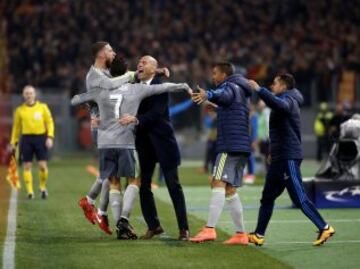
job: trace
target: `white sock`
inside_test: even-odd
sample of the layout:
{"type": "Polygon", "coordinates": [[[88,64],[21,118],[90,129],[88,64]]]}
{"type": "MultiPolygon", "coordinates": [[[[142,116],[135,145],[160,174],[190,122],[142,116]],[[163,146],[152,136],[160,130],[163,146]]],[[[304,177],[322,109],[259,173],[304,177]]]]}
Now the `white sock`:
{"type": "Polygon", "coordinates": [[[241,233],[245,232],[245,229],[243,217],[243,207],[239,197],[237,193],[234,194],[234,195],[227,197],[226,198],[227,204],[229,208],[231,216],[237,232],[241,232],[241,233]]]}
{"type": "Polygon", "coordinates": [[[109,199],[111,206],[113,217],[115,221],[116,225],[120,217],[121,213],[122,201],[121,192],[118,190],[110,189],[109,199]]]}
{"type": "Polygon", "coordinates": [[[107,212],[103,211],[99,209],[98,210],[98,215],[105,216],[107,216],[107,212]]]}
{"type": "Polygon", "coordinates": [[[129,219],[129,217],[133,209],[135,202],[135,200],[139,192],[139,189],[137,185],[129,184],[131,185],[128,185],[125,191],[123,199],[123,209],[121,214],[121,218],[129,219]]]}
{"type": "Polygon", "coordinates": [[[95,205],[95,200],[91,198],[88,196],[86,196],[87,200],[91,205],[95,205]]]}
{"type": "Polygon", "coordinates": [[[215,228],[223,209],[225,201],[225,189],[223,188],[213,188],[212,190],[212,194],[209,205],[209,214],[208,218],[207,227],[211,227],[215,228]]]}

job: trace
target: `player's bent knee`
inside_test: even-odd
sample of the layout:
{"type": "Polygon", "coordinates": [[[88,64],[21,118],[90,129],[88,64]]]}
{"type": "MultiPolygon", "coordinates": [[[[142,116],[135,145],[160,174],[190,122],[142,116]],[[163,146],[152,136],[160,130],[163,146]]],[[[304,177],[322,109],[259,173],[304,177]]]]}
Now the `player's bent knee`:
{"type": "Polygon", "coordinates": [[[235,195],[237,191],[236,188],[229,185],[227,185],[225,191],[226,198],[227,197],[229,197],[234,195],[234,193],[235,195]]]}
{"type": "Polygon", "coordinates": [[[226,183],[220,180],[213,179],[212,184],[211,182],[211,187],[214,188],[224,188],[226,187],[226,183]]]}
{"type": "Polygon", "coordinates": [[[120,181],[118,178],[109,178],[110,185],[110,189],[112,189],[121,190],[121,186],[120,181]]]}
{"type": "Polygon", "coordinates": [[[128,178],[128,184],[131,185],[137,185],[135,186],[140,187],[140,179],[136,178],[128,178]]]}
{"type": "Polygon", "coordinates": [[[110,190],[116,190],[121,191],[121,185],[119,184],[110,184],[110,190]]]}

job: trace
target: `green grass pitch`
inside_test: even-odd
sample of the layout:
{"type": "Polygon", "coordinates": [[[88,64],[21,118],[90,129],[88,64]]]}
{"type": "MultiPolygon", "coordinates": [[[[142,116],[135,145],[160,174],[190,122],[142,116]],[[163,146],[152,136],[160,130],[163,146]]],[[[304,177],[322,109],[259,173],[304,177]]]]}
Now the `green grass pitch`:
{"type": "MultiPolygon", "coordinates": [[[[218,226],[218,240],[214,242],[195,244],[176,241],[177,227],[174,212],[166,188],[162,187],[154,191],[162,225],[166,231],[166,235],[150,241],[117,241],[114,236],[107,236],[96,226],[88,223],[77,205],[78,199],[86,193],[95,178],[86,173],[85,166],[90,159],[69,157],[55,160],[50,163],[49,199],[43,202],[38,195],[34,201],[28,201],[23,190],[18,197],[16,252],[16,268],[143,268],[235,268],[327,268],[357,268],[360,263],[360,209],[321,210],[321,214],[336,228],[336,235],[327,243],[320,247],[314,247],[310,244],[316,237],[315,228],[299,210],[290,208],[291,203],[286,193],[280,197],[267,233],[265,246],[259,247],[225,246],[221,243],[233,233],[233,226],[228,212],[225,208],[218,226]]],[[[205,223],[210,192],[206,175],[198,174],[195,167],[182,167],[180,173],[186,196],[191,233],[195,234],[205,223]]],[[[248,232],[253,230],[256,224],[261,186],[257,185],[240,189],[239,193],[245,208],[245,220],[248,232]]],[[[141,235],[146,229],[138,204],[132,216],[132,222],[137,232],[141,235]]],[[[310,175],[316,170],[316,164],[312,162],[303,162],[303,175],[310,175]]],[[[2,220],[7,216],[1,215],[2,220]]],[[[112,229],[115,224],[111,221],[112,229]]],[[[1,249],[3,240],[1,237],[1,249]]]]}

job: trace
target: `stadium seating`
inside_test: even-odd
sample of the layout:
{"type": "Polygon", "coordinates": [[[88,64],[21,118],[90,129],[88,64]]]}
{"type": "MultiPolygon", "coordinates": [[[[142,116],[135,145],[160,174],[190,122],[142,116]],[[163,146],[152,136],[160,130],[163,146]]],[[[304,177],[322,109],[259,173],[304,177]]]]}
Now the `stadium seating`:
{"type": "Polygon", "coordinates": [[[36,86],[65,89],[71,94],[73,89],[83,90],[82,80],[91,61],[88,51],[91,43],[97,40],[107,40],[121,53],[127,57],[133,68],[139,56],[149,53],[159,59],[161,63],[171,67],[174,79],[205,83],[203,73],[212,61],[226,58],[233,60],[241,70],[257,80],[268,82],[275,72],[286,69],[294,73],[299,86],[305,96],[305,102],[310,103],[311,85],[315,83],[318,89],[317,98],[323,100],[328,100],[329,92],[335,77],[339,75],[343,67],[360,70],[360,50],[357,28],[360,5],[355,1],[250,1],[215,1],[87,1],[83,0],[75,1],[64,1],[6,1],[2,7],[6,25],[10,75],[10,89],[19,92],[24,84],[30,83],[36,86]],[[319,18],[318,14],[327,14],[319,18]]]}

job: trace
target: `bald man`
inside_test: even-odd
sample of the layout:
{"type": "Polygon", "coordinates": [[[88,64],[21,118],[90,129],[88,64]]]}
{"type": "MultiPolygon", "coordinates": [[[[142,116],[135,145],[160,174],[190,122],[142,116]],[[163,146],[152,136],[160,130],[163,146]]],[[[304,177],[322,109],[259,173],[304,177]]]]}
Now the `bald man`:
{"type": "Polygon", "coordinates": [[[20,160],[23,165],[23,175],[29,199],[34,199],[32,169],[32,163],[34,154],[38,162],[39,170],[39,176],[41,196],[43,199],[47,199],[48,194],[46,185],[48,177],[48,169],[47,165],[48,155],[47,150],[53,147],[54,129],[54,124],[51,113],[47,105],[36,100],[36,89],[32,86],[29,85],[24,87],[23,92],[24,103],[15,109],[14,120],[10,144],[14,152],[18,142],[20,146],[20,160]]]}
{"type": "MultiPolygon", "coordinates": [[[[174,206],[179,230],[179,240],[188,240],[189,236],[189,230],[186,211],[185,199],[178,175],[178,167],[180,163],[180,155],[178,146],[170,120],[168,102],[169,104],[169,93],[164,93],[159,95],[146,98],[141,103],[139,108],[137,117],[130,116],[123,119],[126,122],[137,122],[136,141],[136,148],[138,152],[141,174],[140,199],[142,212],[145,220],[148,226],[148,231],[140,239],[149,239],[164,232],[159,220],[151,187],[151,181],[156,163],[158,162],[163,171],[166,184],[174,206]]],[[[157,84],[161,83],[155,72],[158,65],[157,60],[150,56],[145,56],[140,59],[137,68],[138,77],[140,83],[151,84],[157,84]]]]}

